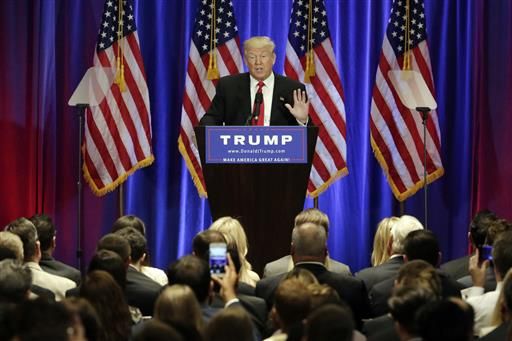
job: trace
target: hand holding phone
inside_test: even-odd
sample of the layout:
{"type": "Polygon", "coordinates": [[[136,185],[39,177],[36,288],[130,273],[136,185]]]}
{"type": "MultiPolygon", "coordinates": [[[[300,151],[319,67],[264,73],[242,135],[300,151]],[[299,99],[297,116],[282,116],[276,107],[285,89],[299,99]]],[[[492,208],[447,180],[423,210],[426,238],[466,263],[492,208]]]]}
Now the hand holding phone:
{"type": "Polygon", "coordinates": [[[227,261],[226,257],[227,247],[225,243],[211,243],[209,246],[209,258],[210,274],[213,276],[218,276],[222,277],[225,273],[225,266],[227,265],[227,261]]]}

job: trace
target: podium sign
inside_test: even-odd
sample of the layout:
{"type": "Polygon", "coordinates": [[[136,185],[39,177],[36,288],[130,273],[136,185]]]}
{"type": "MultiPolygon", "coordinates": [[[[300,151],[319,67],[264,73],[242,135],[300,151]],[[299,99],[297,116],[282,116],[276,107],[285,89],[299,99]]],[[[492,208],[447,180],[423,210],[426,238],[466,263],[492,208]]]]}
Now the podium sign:
{"type": "Polygon", "coordinates": [[[257,163],[268,164],[297,163],[302,164],[307,163],[307,131],[306,127],[287,126],[268,126],[264,127],[260,126],[211,126],[206,128],[205,141],[206,163],[215,164],[259,164],[257,163]]]}

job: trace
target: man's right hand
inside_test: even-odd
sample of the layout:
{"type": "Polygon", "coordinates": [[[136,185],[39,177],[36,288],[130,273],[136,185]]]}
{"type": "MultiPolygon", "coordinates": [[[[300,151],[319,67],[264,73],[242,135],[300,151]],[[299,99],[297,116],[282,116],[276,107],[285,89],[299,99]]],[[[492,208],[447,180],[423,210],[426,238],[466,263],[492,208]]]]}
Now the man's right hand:
{"type": "Polygon", "coordinates": [[[479,261],[479,250],[477,247],[475,255],[470,257],[469,262],[469,272],[472,278],[473,286],[481,287],[485,287],[486,275],[486,271],[490,264],[488,260],[486,260],[481,263],[479,261]]]}

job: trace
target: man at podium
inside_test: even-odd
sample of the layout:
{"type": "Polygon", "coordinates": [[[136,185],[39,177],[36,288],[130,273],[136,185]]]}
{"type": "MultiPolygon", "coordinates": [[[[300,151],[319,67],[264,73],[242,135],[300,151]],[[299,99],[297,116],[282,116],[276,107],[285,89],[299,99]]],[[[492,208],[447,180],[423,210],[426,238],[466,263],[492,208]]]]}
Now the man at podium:
{"type": "Polygon", "coordinates": [[[274,42],[268,37],[262,36],[257,36],[244,41],[244,60],[250,72],[220,78],[216,88],[216,94],[209,108],[200,121],[200,126],[217,125],[259,125],[263,126],[276,125],[308,125],[308,110],[309,102],[306,95],[305,87],[302,83],[274,73],[272,69],[276,59],[274,42]]]}

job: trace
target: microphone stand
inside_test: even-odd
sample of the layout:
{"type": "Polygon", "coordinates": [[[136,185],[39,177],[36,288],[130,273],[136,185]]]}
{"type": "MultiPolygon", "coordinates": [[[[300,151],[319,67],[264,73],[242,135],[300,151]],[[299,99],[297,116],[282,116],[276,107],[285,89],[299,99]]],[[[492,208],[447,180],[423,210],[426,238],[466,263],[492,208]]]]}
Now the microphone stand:
{"type": "Polygon", "coordinates": [[[253,112],[249,115],[245,123],[246,126],[251,124],[252,121],[255,120],[257,121],[259,116],[261,104],[263,101],[263,95],[261,92],[257,92],[255,97],[254,104],[254,108],[253,112]]]}
{"type": "Polygon", "coordinates": [[[428,216],[427,218],[428,212],[428,197],[427,192],[428,188],[427,173],[427,145],[426,147],[427,139],[427,133],[426,135],[428,114],[431,108],[425,107],[416,107],[416,111],[422,114],[423,132],[423,145],[424,143],[423,150],[423,169],[424,191],[424,228],[428,230],[428,216]]]}

